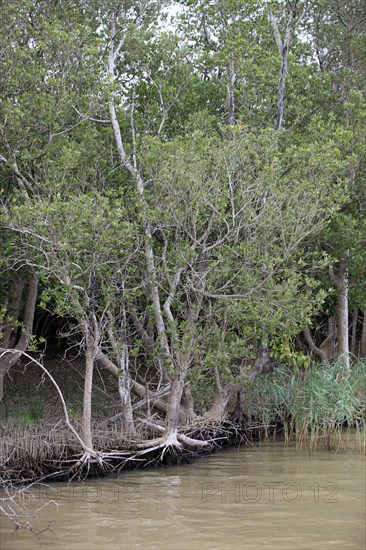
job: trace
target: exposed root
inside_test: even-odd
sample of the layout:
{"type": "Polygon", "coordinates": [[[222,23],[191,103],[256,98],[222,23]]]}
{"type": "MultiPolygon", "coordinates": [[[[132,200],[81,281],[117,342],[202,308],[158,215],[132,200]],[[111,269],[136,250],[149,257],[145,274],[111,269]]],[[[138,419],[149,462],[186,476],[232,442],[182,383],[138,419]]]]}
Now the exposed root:
{"type": "Polygon", "coordinates": [[[204,441],[196,439],[191,438],[183,434],[178,434],[178,441],[188,446],[196,448],[200,448],[207,447],[210,445],[210,441],[204,441]]]}
{"type": "Polygon", "coordinates": [[[178,433],[176,429],[169,434],[166,434],[166,428],[157,424],[147,421],[146,420],[146,424],[156,431],[165,434],[161,437],[157,438],[153,440],[149,440],[141,443],[136,446],[141,449],[152,448],[156,449],[162,446],[169,446],[179,448],[181,448],[182,444],[183,444],[189,447],[197,448],[201,448],[209,446],[210,442],[194,439],[183,434],[178,433]]]}
{"type": "Polygon", "coordinates": [[[94,430],[94,445],[96,449],[80,449],[79,441],[75,440],[67,425],[49,426],[45,424],[23,428],[14,428],[0,440],[0,475],[7,479],[18,480],[26,477],[35,480],[45,476],[49,479],[62,479],[83,478],[102,475],[112,471],[119,472],[123,469],[134,469],[142,466],[155,465],[162,462],[171,464],[192,459],[197,456],[234,443],[248,442],[247,437],[251,438],[251,433],[261,432],[252,423],[246,426],[245,435],[243,428],[228,421],[209,422],[203,418],[197,419],[188,426],[181,426],[177,430],[168,430],[158,419],[141,419],[138,428],[138,437],[134,440],[127,438],[115,427],[107,431],[94,430]]]}
{"type": "Polygon", "coordinates": [[[88,476],[90,472],[91,466],[97,464],[102,470],[109,466],[107,464],[103,459],[100,454],[96,451],[89,450],[84,452],[80,459],[73,465],[69,469],[70,473],[75,472],[73,477],[77,475],[81,475],[82,473],[87,476],[88,476]]]}
{"type": "Polygon", "coordinates": [[[152,440],[148,440],[137,444],[136,447],[138,449],[142,449],[153,450],[158,448],[165,444],[165,438],[164,436],[152,440]]]}

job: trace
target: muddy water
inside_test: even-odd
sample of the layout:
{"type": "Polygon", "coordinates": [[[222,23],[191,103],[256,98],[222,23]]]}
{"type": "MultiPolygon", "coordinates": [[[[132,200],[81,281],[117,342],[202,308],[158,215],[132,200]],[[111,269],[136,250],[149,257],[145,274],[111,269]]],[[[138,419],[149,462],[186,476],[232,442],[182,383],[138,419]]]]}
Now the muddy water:
{"type": "MultiPolygon", "coordinates": [[[[41,506],[51,498],[56,502],[39,513],[43,526],[50,520],[53,532],[44,534],[42,544],[43,548],[79,550],[155,549],[184,550],[188,549],[231,550],[288,550],[365,549],[365,456],[351,445],[336,452],[318,451],[314,454],[284,446],[280,440],[266,445],[227,450],[189,465],[153,470],[124,473],[119,478],[68,484],[58,484],[34,491],[35,500],[28,502],[33,506],[41,506]]],[[[30,550],[41,547],[30,533],[23,532],[14,537],[7,521],[1,520],[1,550],[30,550]]]]}

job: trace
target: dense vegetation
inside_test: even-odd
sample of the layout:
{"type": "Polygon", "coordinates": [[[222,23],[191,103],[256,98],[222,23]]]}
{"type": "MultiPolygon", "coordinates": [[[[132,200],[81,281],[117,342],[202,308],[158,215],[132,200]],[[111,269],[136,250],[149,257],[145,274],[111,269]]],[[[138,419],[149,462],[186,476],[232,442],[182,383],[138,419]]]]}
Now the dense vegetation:
{"type": "Polygon", "coordinates": [[[363,425],[365,363],[356,361],[366,354],[366,335],[365,34],[366,24],[362,1],[310,0],[259,2],[255,0],[107,1],[8,0],[2,7],[0,133],[1,311],[0,400],[11,383],[10,371],[21,358],[44,372],[52,346],[80,353],[85,362],[82,419],[78,428],[59,385],[53,380],[53,395],[65,403],[61,411],[82,455],[81,461],[99,460],[97,439],[93,438],[93,378],[97,367],[119,392],[123,439],[133,441],[136,449],[206,446],[208,442],[182,432],[197,421],[216,422],[225,417],[229,402],[239,394],[244,412],[268,423],[281,421],[288,433],[325,433],[331,426],[363,425]],[[137,430],[142,410],[146,412],[152,436],[137,430]]]}

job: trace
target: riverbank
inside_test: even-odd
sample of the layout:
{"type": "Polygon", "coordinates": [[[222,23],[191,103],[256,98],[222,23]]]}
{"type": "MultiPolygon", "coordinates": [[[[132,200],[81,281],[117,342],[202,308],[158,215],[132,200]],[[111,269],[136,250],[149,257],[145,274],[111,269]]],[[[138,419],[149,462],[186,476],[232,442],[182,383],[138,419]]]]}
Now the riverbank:
{"type": "Polygon", "coordinates": [[[364,362],[357,363],[350,372],[345,372],[340,365],[316,366],[304,372],[279,366],[274,375],[269,373],[246,385],[244,394],[239,394],[240,400],[229,404],[227,415],[219,421],[201,415],[187,425],[181,425],[178,430],[180,439],[172,444],[156,444],[164,429],[163,419],[142,407],[135,412],[135,432],[129,435],[124,431],[120,415],[120,400],[114,379],[97,370],[93,390],[93,416],[92,427],[94,455],[86,456],[75,433],[81,433],[84,364],[79,357],[73,360],[55,359],[47,361],[47,368],[59,385],[65,399],[74,433],[65,422],[61,405],[49,380],[30,364],[14,367],[11,379],[7,379],[6,398],[1,407],[0,438],[0,474],[3,479],[26,481],[44,478],[62,480],[107,475],[111,473],[151,466],[176,464],[211,454],[220,448],[272,437],[277,433],[283,434],[285,442],[295,441],[298,447],[306,446],[313,450],[318,446],[330,449],[342,446],[343,428],[355,427],[360,449],[365,448],[366,403],[365,386],[366,371],[364,362]],[[202,446],[185,445],[185,440],[202,442],[202,446]]]}
{"type": "MultiPolygon", "coordinates": [[[[14,367],[6,382],[6,397],[0,407],[0,475],[3,479],[26,481],[46,478],[62,480],[78,477],[104,476],[112,472],[162,464],[173,464],[190,461],[194,458],[212,453],[219,448],[240,442],[241,438],[246,437],[255,429],[255,421],[248,429],[228,420],[216,421],[201,418],[187,426],[179,426],[180,436],[191,437],[208,444],[198,449],[183,445],[162,447],[154,445],[154,441],[161,433],[163,422],[158,416],[136,407],[135,418],[135,433],[127,436],[123,428],[122,419],[117,415],[120,411],[120,399],[115,379],[96,368],[93,387],[92,419],[93,446],[97,455],[84,461],[84,453],[79,440],[65,421],[61,403],[48,377],[28,362],[14,367]],[[140,449],[142,444],[147,444],[151,439],[151,448],[140,449]]],[[[76,433],[82,433],[82,421],[84,366],[82,358],[68,359],[52,356],[45,361],[47,369],[59,386],[67,405],[70,421],[76,433]]]]}
{"type": "Polygon", "coordinates": [[[93,429],[93,444],[97,452],[97,458],[90,460],[83,465],[79,462],[83,455],[78,442],[66,425],[60,422],[55,425],[40,422],[25,426],[3,426],[3,434],[0,444],[1,477],[15,481],[26,481],[40,479],[66,480],[74,478],[99,477],[123,470],[129,470],[151,466],[168,465],[189,462],[200,457],[214,453],[216,450],[253,439],[253,432],[262,430],[254,423],[244,428],[237,426],[229,421],[215,422],[199,421],[192,425],[180,428],[180,434],[209,443],[197,451],[185,446],[168,446],[164,449],[160,446],[152,445],[143,450],[139,450],[139,445],[153,439],[157,434],[141,420],[136,427],[136,435],[132,438],[128,438],[122,434],[118,425],[108,429],[93,429]]]}

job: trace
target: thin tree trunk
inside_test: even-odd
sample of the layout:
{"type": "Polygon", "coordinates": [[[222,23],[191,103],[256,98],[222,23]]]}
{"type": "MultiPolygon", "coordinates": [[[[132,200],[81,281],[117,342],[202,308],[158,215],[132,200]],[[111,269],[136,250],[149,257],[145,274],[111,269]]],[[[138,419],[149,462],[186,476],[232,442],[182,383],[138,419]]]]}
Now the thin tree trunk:
{"type": "Polygon", "coordinates": [[[266,342],[259,343],[258,352],[257,358],[254,364],[254,367],[252,371],[249,375],[249,380],[254,380],[262,372],[265,367],[269,362],[270,358],[269,353],[269,348],[266,342]]]}
{"type": "MultiPolygon", "coordinates": [[[[152,234],[150,224],[144,215],[142,216],[145,236],[145,258],[150,282],[151,296],[155,317],[155,322],[159,340],[167,363],[169,368],[173,369],[173,364],[161,306],[158,283],[157,282],[154,253],[152,245],[152,234]]],[[[145,185],[137,166],[136,158],[133,156],[133,161],[128,157],[125,150],[121,132],[115,108],[113,96],[111,96],[108,103],[111,124],[113,129],[116,145],[120,160],[121,166],[125,167],[133,178],[135,182],[137,191],[140,197],[141,205],[141,212],[143,215],[145,204],[145,185]]],[[[125,34],[115,49],[116,26],[115,17],[112,15],[111,24],[108,63],[108,76],[112,85],[115,78],[114,74],[115,64],[118,54],[124,43],[125,34]]]]}
{"type": "Polygon", "coordinates": [[[350,351],[353,356],[357,356],[357,348],[356,350],[357,342],[357,336],[358,316],[358,308],[354,308],[352,312],[352,325],[351,340],[351,344],[350,351]]]}
{"type": "Polygon", "coordinates": [[[13,291],[10,305],[7,309],[6,315],[7,319],[5,323],[2,328],[2,337],[0,343],[0,347],[5,348],[5,349],[14,347],[16,343],[15,339],[16,337],[16,331],[14,331],[14,323],[19,320],[19,315],[21,302],[26,280],[21,270],[18,274],[13,291]],[[13,331],[15,333],[12,338],[13,331]]]}
{"type": "Polygon", "coordinates": [[[348,369],[350,368],[349,345],[348,306],[348,279],[347,256],[346,254],[340,262],[339,271],[337,282],[337,289],[338,293],[337,298],[337,346],[336,353],[337,355],[348,369]]]}
{"type": "Polygon", "coordinates": [[[361,338],[361,355],[364,357],[366,357],[366,310],[363,315],[363,324],[361,338]]]}
{"type": "Polygon", "coordinates": [[[235,125],[235,115],[234,117],[235,109],[234,87],[235,79],[235,70],[234,61],[232,57],[230,56],[228,71],[227,97],[226,101],[227,107],[226,124],[231,125],[235,125]]]}
{"type": "Polygon", "coordinates": [[[32,335],[34,316],[36,304],[38,288],[38,273],[32,272],[30,275],[27,299],[23,321],[24,325],[20,338],[14,348],[14,353],[7,353],[0,356],[0,402],[4,396],[4,383],[6,375],[14,364],[19,360],[21,353],[25,351],[28,345],[32,335]]]}
{"type": "Polygon", "coordinates": [[[215,400],[212,406],[204,415],[205,418],[217,420],[222,420],[228,401],[228,392],[223,389],[221,382],[220,375],[218,367],[215,367],[215,381],[216,391],[215,400]]]}
{"type": "Polygon", "coordinates": [[[171,387],[168,400],[167,411],[165,422],[166,424],[168,438],[172,435],[177,433],[178,428],[180,419],[180,405],[184,387],[185,372],[183,371],[174,378],[171,383],[171,387]]]}
{"type": "MultiPolygon", "coordinates": [[[[145,387],[141,384],[135,380],[131,379],[131,390],[135,395],[141,399],[149,398],[150,405],[160,412],[167,414],[167,403],[156,397],[153,392],[147,391],[145,387]]],[[[103,368],[107,370],[115,376],[117,376],[119,371],[118,367],[99,349],[98,351],[97,358],[98,361],[103,368]]]]}
{"type": "Polygon", "coordinates": [[[317,347],[313,339],[310,331],[308,327],[306,327],[303,331],[304,336],[307,343],[312,353],[317,357],[323,362],[327,362],[328,361],[328,357],[326,351],[321,349],[317,347]]]}
{"type": "MultiPolygon", "coordinates": [[[[122,307],[122,327],[121,325],[122,338],[124,343],[123,348],[120,354],[120,359],[119,363],[120,369],[119,377],[118,381],[119,393],[121,401],[123,416],[123,421],[125,432],[130,435],[134,435],[135,431],[131,399],[131,382],[129,370],[129,352],[128,345],[127,322],[127,317],[125,304],[123,300],[122,307]]],[[[121,286],[124,293],[124,280],[121,286]]],[[[114,347],[116,344],[113,339],[114,347]]]]}
{"type": "Polygon", "coordinates": [[[336,342],[337,333],[336,326],[336,317],[332,316],[328,318],[328,334],[326,338],[319,347],[319,349],[325,352],[327,356],[327,360],[330,362],[334,361],[335,356],[336,342]]]}
{"type": "Polygon", "coordinates": [[[293,16],[292,13],[290,13],[286,28],[285,38],[283,42],[280,35],[276,19],[268,7],[268,13],[275,37],[276,42],[281,58],[282,62],[279,81],[278,92],[277,117],[275,125],[275,129],[278,130],[282,127],[284,107],[285,81],[287,76],[288,58],[289,48],[291,36],[293,16]]]}
{"type": "Polygon", "coordinates": [[[122,299],[121,303],[122,313],[120,328],[118,331],[118,341],[117,341],[114,330],[117,321],[110,311],[106,312],[109,319],[108,333],[110,342],[114,351],[117,356],[119,369],[117,370],[118,380],[118,389],[121,402],[122,412],[118,415],[123,421],[123,428],[126,434],[133,435],[135,431],[131,398],[131,379],[129,369],[128,326],[126,308],[124,298],[125,281],[122,279],[120,283],[120,288],[122,291],[122,299]]]}
{"type": "Polygon", "coordinates": [[[93,339],[88,335],[86,336],[85,353],[85,379],[84,384],[83,405],[82,428],[82,437],[85,444],[89,449],[93,449],[93,444],[91,424],[92,410],[92,391],[93,377],[95,353],[95,347],[93,339]]]}

